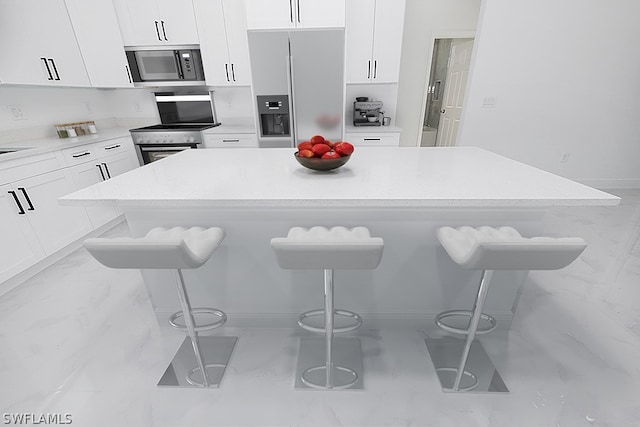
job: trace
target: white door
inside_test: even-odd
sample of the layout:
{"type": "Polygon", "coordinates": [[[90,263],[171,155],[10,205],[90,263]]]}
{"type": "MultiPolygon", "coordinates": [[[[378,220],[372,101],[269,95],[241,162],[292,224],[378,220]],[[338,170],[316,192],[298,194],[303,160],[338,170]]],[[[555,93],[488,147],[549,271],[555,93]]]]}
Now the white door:
{"type": "Polygon", "coordinates": [[[0,261],[0,283],[28,267],[34,264],[45,256],[44,252],[27,218],[27,206],[20,190],[9,185],[2,185],[0,189],[0,226],[0,261]]]}
{"type": "Polygon", "coordinates": [[[251,75],[248,44],[245,7],[243,1],[233,0],[224,0],[223,3],[229,58],[231,65],[231,79],[235,85],[251,85],[251,75]]]}
{"type": "Polygon", "coordinates": [[[345,27],[345,0],[325,0],[321,1],[313,0],[294,0],[296,16],[294,18],[298,27],[309,28],[334,27],[345,27]]]}
{"type": "Polygon", "coordinates": [[[196,20],[192,0],[156,0],[158,13],[160,22],[161,37],[166,43],[172,45],[199,44],[196,20]]]}
{"type": "MultiPolygon", "coordinates": [[[[73,167],[69,169],[70,174],[77,190],[102,182],[107,179],[106,173],[98,162],[88,162],[73,167]]],[[[107,206],[86,206],[85,209],[94,228],[101,226],[117,216],[118,214],[115,208],[107,206]]]]}
{"type": "Polygon", "coordinates": [[[161,28],[161,24],[155,0],[114,0],[114,5],[120,27],[121,33],[125,46],[165,45],[167,43],[162,36],[161,28]]]}
{"type": "Polygon", "coordinates": [[[0,65],[0,78],[5,83],[63,86],[89,86],[89,80],[65,4],[63,0],[1,0],[0,5],[0,65]]]}
{"type": "Polygon", "coordinates": [[[63,169],[36,176],[19,181],[13,184],[14,187],[24,188],[28,199],[27,203],[32,206],[33,210],[27,212],[27,217],[46,254],[50,254],[72,242],[83,237],[93,229],[84,208],[80,206],[61,206],[56,199],[75,191],[75,186],[69,172],[63,169]]]}
{"type": "Polygon", "coordinates": [[[372,74],[372,45],[374,29],[375,0],[348,0],[346,7],[346,27],[345,31],[346,47],[346,53],[345,57],[346,65],[345,79],[346,83],[366,83],[370,81],[372,74]]]}
{"type": "Polygon", "coordinates": [[[247,29],[270,29],[295,28],[295,21],[293,5],[293,0],[245,0],[247,29]]]}
{"type": "Polygon", "coordinates": [[[454,39],[452,42],[446,81],[445,84],[443,104],[441,112],[437,135],[436,146],[451,146],[455,145],[463,104],[466,86],[470,67],[470,63],[474,39],[454,39]]]}
{"type": "Polygon", "coordinates": [[[206,84],[213,86],[228,85],[232,84],[232,80],[231,69],[228,51],[227,37],[225,27],[225,18],[222,0],[194,0],[194,8],[197,18],[201,53],[204,71],[206,78],[206,84]]]}
{"type": "Polygon", "coordinates": [[[397,83],[399,79],[399,74],[403,33],[405,5],[405,1],[393,0],[376,0],[375,5],[375,15],[373,39],[373,48],[371,78],[371,82],[382,83],[397,83]]]}
{"type": "Polygon", "coordinates": [[[121,35],[115,11],[111,0],[93,0],[89,3],[85,0],[65,0],[67,7],[90,80],[93,87],[134,87],[123,48],[124,44],[121,35]]]}

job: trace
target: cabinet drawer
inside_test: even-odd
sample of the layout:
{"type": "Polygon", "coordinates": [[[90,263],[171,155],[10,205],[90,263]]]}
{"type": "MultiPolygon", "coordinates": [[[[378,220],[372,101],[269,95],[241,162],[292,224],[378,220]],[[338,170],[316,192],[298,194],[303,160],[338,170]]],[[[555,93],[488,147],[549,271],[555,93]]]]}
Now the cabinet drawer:
{"type": "Polygon", "coordinates": [[[0,184],[4,184],[22,179],[59,169],[65,166],[63,158],[58,151],[49,152],[0,162],[0,184]]]}
{"type": "Polygon", "coordinates": [[[222,148],[245,147],[258,147],[257,137],[256,134],[244,134],[240,135],[204,135],[204,148],[222,148]]]}
{"type": "Polygon", "coordinates": [[[103,142],[97,145],[97,153],[96,153],[99,157],[103,157],[109,155],[120,153],[129,150],[132,145],[131,138],[125,137],[103,142]]]}
{"type": "Polygon", "coordinates": [[[346,133],[346,140],[350,142],[355,146],[398,146],[400,141],[400,133],[369,134],[351,133],[346,133]]]}
{"type": "Polygon", "coordinates": [[[83,163],[89,161],[94,161],[98,156],[98,148],[97,144],[87,144],[89,145],[78,146],[64,149],[62,151],[65,161],[68,166],[72,166],[83,163]]]}

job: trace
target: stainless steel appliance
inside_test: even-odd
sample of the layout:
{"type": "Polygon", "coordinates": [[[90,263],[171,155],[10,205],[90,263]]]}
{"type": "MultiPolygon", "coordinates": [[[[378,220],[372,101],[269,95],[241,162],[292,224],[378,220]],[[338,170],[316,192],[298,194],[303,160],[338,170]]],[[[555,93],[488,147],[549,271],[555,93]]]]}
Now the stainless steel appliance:
{"type": "Polygon", "coordinates": [[[342,138],[344,117],[343,93],[344,89],[344,30],[331,28],[297,31],[248,31],[249,48],[251,63],[253,88],[256,98],[258,117],[259,147],[292,147],[299,142],[319,133],[329,140],[338,140],[342,138]]]}
{"type": "Polygon", "coordinates": [[[177,47],[173,49],[139,49],[127,51],[126,54],[134,85],[143,86],[181,83],[192,85],[205,85],[205,80],[200,51],[197,47],[177,47]]]}
{"type": "Polygon", "coordinates": [[[162,124],[140,128],[130,130],[136,149],[139,161],[141,165],[147,164],[161,159],[186,149],[202,148],[203,138],[202,131],[221,124],[217,122],[212,93],[199,91],[191,89],[183,89],[179,91],[159,92],[155,94],[157,104],[162,124]]]}
{"type": "Polygon", "coordinates": [[[384,114],[381,110],[383,103],[380,101],[354,101],[354,107],[353,122],[354,126],[379,126],[383,124],[383,120],[384,114]]]}

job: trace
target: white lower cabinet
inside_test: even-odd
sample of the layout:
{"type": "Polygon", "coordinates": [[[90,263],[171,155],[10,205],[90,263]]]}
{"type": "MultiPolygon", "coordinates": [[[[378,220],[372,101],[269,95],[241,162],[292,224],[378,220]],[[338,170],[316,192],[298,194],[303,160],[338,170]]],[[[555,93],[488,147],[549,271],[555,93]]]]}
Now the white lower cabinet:
{"type": "Polygon", "coordinates": [[[17,190],[10,184],[0,186],[0,219],[0,233],[2,237],[0,244],[0,283],[32,265],[45,256],[45,252],[39,242],[37,237],[26,216],[26,211],[17,197],[20,190],[17,190]]]}
{"type": "Polygon", "coordinates": [[[70,243],[89,233],[92,229],[89,219],[84,208],[80,207],[69,207],[59,205],[57,199],[74,191],[76,187],[68,171],[61,169],[21,180],[11,184],[17,198],[16,202],[23,210],[27,219],[46,255],[51,254],[70,243]]]}
{"type": "MultiPolygon", "coordinates": [[[[88,162],[73,167],[69,169],[72,178],[77,189],[81,189],[105,180],[106,176],[104,171],[99,164],[92,162],[88,162]]],[[[94,228],[96,228],[115,218],[119,214],[115,208],[107,206],[86,206],[85,208],[88,216],[94,228]]]]}
{"type": "Polygon", "coordinates": [[[400,133],[392,133],[365,134],[359,133],[346,133],[346,137],[345,140],[350,142],[355,146],[399,146],[400,138],[400,133]]]}
{"type": "Polygon", "coordinates": [[[236,147],[241,148],[258,147],[257,134],[221,134],[219,135],[204,135],[204,148],[231,148],[236,147]]]}

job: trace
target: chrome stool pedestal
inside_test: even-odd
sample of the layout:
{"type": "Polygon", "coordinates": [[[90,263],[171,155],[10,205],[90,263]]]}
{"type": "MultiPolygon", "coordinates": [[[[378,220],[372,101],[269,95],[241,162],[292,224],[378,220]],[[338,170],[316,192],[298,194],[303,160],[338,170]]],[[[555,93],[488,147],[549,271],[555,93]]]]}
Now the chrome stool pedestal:
{"type": "Polygon", "coordinates": [[[192,308],[185,285],[182,269],[198,268],[208,260],[224,238],[224,231],[215,227],[206,229],[198,227],[188,228],[175,227],[170,229],[154,228],[143,238],[130,238],[108,239],[101,238],[87,239],[84,244],[86,249],[103,265],[113,268],[129,268],[168,269],[172,270],[177,288],[181,311],[173,314],[169,320],[170,325],[188,334],[171,363],[158,383],[158,387],[218,387],[238,337],[200,337],[198,333],[222,326],[226,321],[226,314],[220,310],[209,308],[192,308]],[[205,324],[197,324],[195,317],[202,315],[212,316],[214,320],[205,324]],[[180,324],[179,318],[185,322],[180,324]]]}
{"type": "Polygon", "coordinates": [[[436,317],[436,325],[447,332],[466,335],[465,340],[443,339],[426,339],[425,341],[443,390],[447,392],[509,392],[503,380],[479,342],[475,338],[480,335],[490,333],[498,327],[495,318],[483,312],[493,274],[497,270],[550,270],[562,268],[574,261],[586,247],[586,243],[581,238],[552,238],[546,237],[524,238],[512,227],[484,227],[474,228],[466,226],[459,228],[443,227],[438,230],[438,239],[455,263],[466,269],[479,269],[483,270],[474,305],[473,310],[450,310],[442,312],[436,317]],[[444,321],[453,318],[469,318],[467,328],[454,327],[444,321]],[[484,327],[479,326],[482,320],[486,323],[484,327]]]}
{"type": "Polygon", "coordinates": [[[382,255],[383,239],[370,237],[369,230],[364,227],[349,229],[342,227],[313,227],[309,229],[293,227],[286,238],[274,238],[271,242],[280,266],[286,269],[322,269],[324,273],[324,308],[308,311],[299,316],[298,323],[303,329],[324,334],[324,338],[314,337],[301,337],[297,368],[295,387],[327,390],[336,389],[360,389],[364,388],[362,355],[359,338],[335,338],[334,334],[352,331],[360,327],[362,323],[361,317],[354,312],[334,308],[334,269],[375,269],[379,263],[382,255]],[[308,321],[324,315],[324,327],[315,326],[308,321]],[[346,326],[335,326],[335,318],[346,319],[350,321],[346,326]]]}

